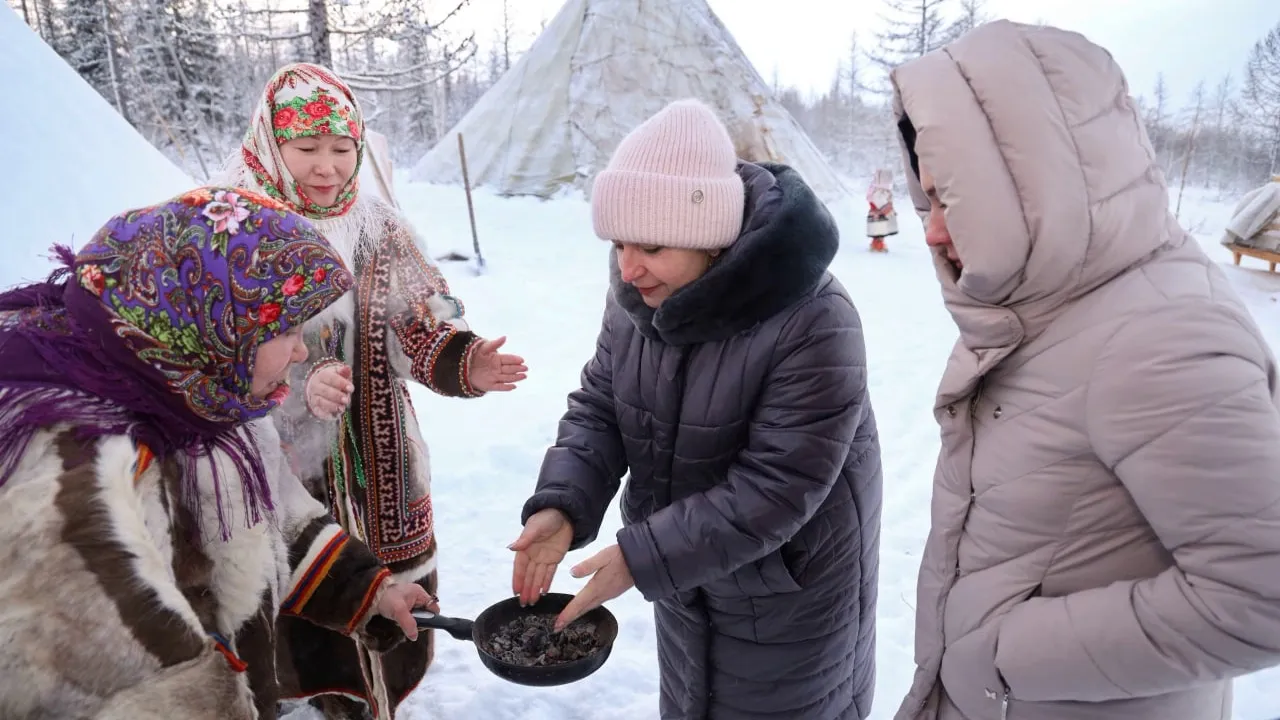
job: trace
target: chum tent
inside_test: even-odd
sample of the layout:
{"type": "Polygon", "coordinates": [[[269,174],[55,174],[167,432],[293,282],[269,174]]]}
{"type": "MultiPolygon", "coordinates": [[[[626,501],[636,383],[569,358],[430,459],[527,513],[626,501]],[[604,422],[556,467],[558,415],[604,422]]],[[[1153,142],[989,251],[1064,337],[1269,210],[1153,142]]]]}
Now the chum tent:
{"type": "Polygon", "coordinates": [[[56,243],[79,249],[109,218],[122,211],[161,202],[198,184],[136,131],[94,88],[87,83],[7,5],[0,7],[0,92],[7,110],[0,114],[0,135],[6,166],[0,177],[0,209],[4,214],[3,242],[7,260],[0,265],[0,289],[25,281],[44,279],[53,266],[48,258],[50,246],[56,243]]]}
{"type": "Polygon", "coordinates": [[[365,155],[360,172],[360,192],[372,192],[394,207],[400,208],[394,192],[394,171],[389,141],[385,135],[366,127],[365,136],[365,155]]]}
{"type": "Polygon", "coordinates": [[[769,87],[704,0],[568,0],[527,52],[410,171],[412,181],[459,184],[463,179],[456,135],[463,135],[469,180],[473,186],[488,186],[499,194],[550,197],[568,185],[588,191],[592,179],[605,165],[622,137],[669,102],[686,97],[698,98],[716,110],[733,135],[741,159],[780,162],[794,167],[825,201],[848,196],[847,188],[791,114],[773,98],[769,87]]]}

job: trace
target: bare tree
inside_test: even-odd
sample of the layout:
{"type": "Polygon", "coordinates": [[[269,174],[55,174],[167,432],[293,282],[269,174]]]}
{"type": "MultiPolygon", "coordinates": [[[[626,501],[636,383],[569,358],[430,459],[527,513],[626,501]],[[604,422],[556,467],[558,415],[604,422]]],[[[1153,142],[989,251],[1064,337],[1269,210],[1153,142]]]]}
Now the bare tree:
{"type": "Polygon", "coordinates": [[[959,16],[949,25],[944,33],[947,42],[951,42],[961,37],[977,27],[989,21],[991,17],[986,12],[986,0],[959,0],[961,12],[959,16]]]}
{"type": "Polygon", "coordinates": [[[869,58],[886,72],[910,59],[921,56],[945,43],[941,10],[949,0],[884,0],[887,12],[883,19],[887,27],[877,35],[877,47],[874,52],[868,54],[869,58]]]}
{"type": "Polygon", "coordinates": [[[53,0],[37,0],[35,6],[39,33],[44,40],[56,51],[65,57],[67,52],[62,41],[62,33],[58,30],[62,24],[58,22],[57,13],[53,4],[53,0]]]}
{"type": "Polygon", "coordinates": [[[1200,80],[1193,90],[1184,142],[1185,146],[1183,154],[1178,193],[1175,208],[1175,220],[1179,216],[1182,199],[1193,158],[1196,152],[1203,117],[1205,109],[1206,93],[1204,82],[1200,80]]]}
{"type": "Polygon", "coordinates": [[[1270,145],[1269,160],[1269,174],[1275,174],[1277,170],[1277,155],[1280,150],[1280,24],[1254,45],[1246,65],[1244,82],[1239,103],[1242,118],[1264,137],[1270,145]]]}
{"type": "Polygon", "coordinates": [[[99,0],[101,18],[106,44],[106,55],[109,71],[111,89],[117,109],[128,119],[127,108],[124,99],[124,84],[122,80],[122,70],[120,66],[120,49],[116,44],[117,30],[108,0],[99,0]]]}
{"type": "Polygon", "coordinates": [[[843,85],[843,91],[849,98],[857,100],[866,89],[863,80],[863,54],[857,31],[851,32],[847,64],[842,64],[837,70],[837,82],[843,85]]]}
{"type": "Polygon", "coordinates": [[[504,73],[510,69],[511,65],[511,41],[513,29],[509,12],[509,0],[503,0],[502,40],[502,55],[503,63],[502,70],[504,73]]]}
{"type": "Polygon", "coordinates": [[[330,32],[327,0],[308,0],[308,24],[314,62],[327,67],[333,67],[333,60],[330,41],[330,32]]]}
{"type": "Polygon", "coordinates": [[[1222,78],[1216,86],[1210,111],[1213,121],[1208,149],[1209,157],[1205,167],[1206,184],[1210,183],[1210,178],[1217,178],[1220,191],[1225,187],[1227,175],[1226,170],[1223,166],[1224,159],[1231,155],[1227,150],[1228,138],[1226,121],[1231,110],[1232,94],[1232,77],[1228,74],[1222,78]]]}
{"type": "Polygon", "coordinates": [[[1163,72],[1157,73],[1156,80],[1152,93],[1152,101],[1148,103],[1143,102],[1144,108],[1143,119],[1150,139],[1158,161],[1164,166],[1166,151],[1166,141],[1168,113],[1168,91],[1163,72]]]}

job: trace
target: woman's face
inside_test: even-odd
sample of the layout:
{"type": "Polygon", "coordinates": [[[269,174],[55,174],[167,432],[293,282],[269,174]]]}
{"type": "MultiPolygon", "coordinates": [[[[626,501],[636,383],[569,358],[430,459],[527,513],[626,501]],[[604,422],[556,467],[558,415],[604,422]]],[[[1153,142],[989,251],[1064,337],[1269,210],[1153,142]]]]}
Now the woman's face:
{"type": "Polygon", "coordinates": [[[304,194],[313,202],[324,207],[333,206],[337,201],[339,194],[354,174],[358,155],[356,142],[348,137],[332,135],[318,135],[299,138],[287,141],[281,145],[281,153],[288,171],[300,185],[304,194]]]}
{"type": "Polygon", "coordinates": [[[920,172],[921,187],[930,200],[931,206],[925,225],[925,236],[926,244],[932,248],[938,248],[953,265],[959,271],[963,269],[963,264],[956,250],[946,222],[946,206],[942,203],[933,177],[928,171],[921,167],[920,172]]]}
{"type": "Polygon", "coordinates": [[[253,397],[263,400],[273,400],[281,403],[289,392],[287,381],[292,366],[307,359],[308,351],[303,340],[301,328],[292,328],[287,332],[259,345],[254,365],[251,386],[251,393],[253,397]]]}
{"type": "Polygon", "coordinates": [[[623,282],[631,284],[639,291],[646,305],[654,309],[677,290],[702,276],[720,251],[711,251],[630,244],[615,242],[614,245],[623,282]]]}

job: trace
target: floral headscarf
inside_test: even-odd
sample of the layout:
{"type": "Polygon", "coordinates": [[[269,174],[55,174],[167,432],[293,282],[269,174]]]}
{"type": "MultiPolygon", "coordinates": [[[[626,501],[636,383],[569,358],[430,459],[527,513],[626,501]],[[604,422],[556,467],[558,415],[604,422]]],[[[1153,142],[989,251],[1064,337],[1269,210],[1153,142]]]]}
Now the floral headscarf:
{"type": "Polygon", "coordinates": [[[359,173],[365,149],[365,127],[360,105],[349,86],[328,69],[310,63],[294,63],[281,68],[267,83],[243,142],[241,151],[244,162],[266,193],[308,218],[322,219],[345,215],[357,199],[359,173]],[[279,146],[289,140],[318,135],[334,135],[352,138],[357,144],[357,163],[352,176],[341,190],[334,205],[328,207],[317,205],[307,197],[284,163],[279,146]]]}
{"type": "Polygon", "coordinates": [[[354,279],[317,231],[277,202],[242,191],[223,189],[199,189],[158,207],[125,213],[112,219],[77,256],[74,268],[80,286],[97,297],[110,312],[112,324],[133,353],[159,370],[172,388],[184,398],[189,412],[211,423],[242,423],[265,415],[278,403],[249,396],[257,347],[317,314],[351,288],[354,279]]]}
{"type": "Polygon", "coordinates": [[[55,248],[66,266],[45,282],[0,294],[0,485],[9,474],[35,430],[66,422],[83,438],[127,433],[161,457],[181,451],[190,459],[208,455],[215,448],[228,452],[237,464],[253,523],[272,503],[257,447],[238,431],[246,422],[265,416],[283,398],[255,399],[250,389],[258,347],[309,320],[350,290],[355,280],[338,255],[310,223],[274,200],[228,188],[201,188],[155,206],[124,212],[111,219],[76,256],[66,247],[55,248]]]}

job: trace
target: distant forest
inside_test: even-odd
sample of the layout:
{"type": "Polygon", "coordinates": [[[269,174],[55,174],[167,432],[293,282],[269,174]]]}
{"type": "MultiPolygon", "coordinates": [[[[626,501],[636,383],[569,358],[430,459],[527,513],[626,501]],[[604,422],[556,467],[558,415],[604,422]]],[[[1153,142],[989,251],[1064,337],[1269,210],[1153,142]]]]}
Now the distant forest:
{"type": "MultiPolygon", "coordinates": [[[[148,140],[197,178],[206,178],[238,143],[261,87],[276,68],[294,60],[314,61],[334,68],[360,92],[372,126],[390,138],[396,163],[410,164],[432,145],[512,66],[523,50],[504,9],[504,22],[485,38],[459,32],[450,23],[471,0],[454,0],[445,6],[426,0],[257,0],[251,9],[245,0],[7,0],[19,15],[148,140]]],[[[1232,194],[1264,182],[1280,165],[1280,28],[1279,24],[1254,42],[1246,65],[1237,74],[1202,80],[1186,98],[1171,97],[1161,76],[1150,89],[1136,89],[1148,132],[1171,185],[1200,186],[1232,194]]],[[[804,93],[773,81],[773,92],[805,128],[836,169],[855,178],[868,177],[874,167],[898,163],[883,78],[886,69],[938,47],[990,19],[982,0],[882,0],[886,30],[866,39],[852,32],[847,56],[836,60],[831,86],[823,93],[804,93]]]]}

